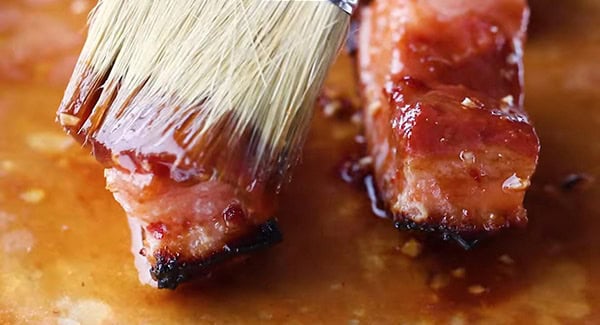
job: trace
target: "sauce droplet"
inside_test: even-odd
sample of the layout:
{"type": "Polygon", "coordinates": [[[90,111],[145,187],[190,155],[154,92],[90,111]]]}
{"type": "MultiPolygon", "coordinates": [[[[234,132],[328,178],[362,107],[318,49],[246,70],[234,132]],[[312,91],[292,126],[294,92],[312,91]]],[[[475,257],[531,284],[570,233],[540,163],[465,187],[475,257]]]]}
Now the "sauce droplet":
{"type": "Polygon", "coordinates": [[[461,160],[462,161],[469,164],[474,164],[476,159],[474,153],[467,151],[461,151],[460,155],[459,156],[461,160]]]}

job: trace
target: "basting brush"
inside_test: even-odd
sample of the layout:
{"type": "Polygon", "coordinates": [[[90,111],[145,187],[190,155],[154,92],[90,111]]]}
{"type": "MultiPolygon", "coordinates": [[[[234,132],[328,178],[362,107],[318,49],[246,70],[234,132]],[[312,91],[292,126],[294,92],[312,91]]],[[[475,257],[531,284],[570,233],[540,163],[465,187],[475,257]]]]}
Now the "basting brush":
{"type": "Polygon", "coordinates": [[[164,1],[138,0],[101,0],[90,15],[88,36],[58,112],[58,120],[66,130],[90,149],[97,159],[106,166],[107,185],[128,214],[134,240],[133,249],[142,281],[161,287],[173,288],[196,275],[207,274],[220,262],[277,241],[279,236],[273,220],[274,197],[288,178],[290,169],[298,162],[316,99],[326,75],[345,39],[356,0],[292,1],[257,0],[186,0],[164,1]]]}

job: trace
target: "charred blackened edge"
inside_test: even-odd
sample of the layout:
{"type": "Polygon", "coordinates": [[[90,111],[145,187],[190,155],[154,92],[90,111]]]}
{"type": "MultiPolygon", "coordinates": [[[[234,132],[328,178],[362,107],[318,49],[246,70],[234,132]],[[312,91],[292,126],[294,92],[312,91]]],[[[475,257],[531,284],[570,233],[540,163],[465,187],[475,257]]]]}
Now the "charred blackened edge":
{"type": "Polygon", "coordinates": [[[418,223],[411,219],[410,215],[402,214],[394,215],[381,198],[379,191],[374,180],[374,176],[372,171],[362,175],[363,180],[362,184],[368,195],[371,205],[371,209],[374,214],[381,218],[390,219],[394,221],[394,227],[399,230],[410,231],[419,231],[432,234],[438,234],[443,240],[448,241],[453,240],[465,250],[469,250],[476,246],[477,244],[485,235],[474,231],[458,231],[442,224],[438,224],[418,223]]]}
{"type": "Polygon", "coordinates": [[[399,218],[394,218],[394,227],[399,230],[414,230],[429,233],[438,234],[444,241],[448,241],[452,240],[464,249],[467,250],[474,248],[485,235],[475,232],[464,232],[453,229],[442,224],[438,224],[434,225],[425,223],[418,223],[406,217],[401,217],[399,218]]]}
{"type": "Polygon", "coordinates": [[[239,256],[247,255],[253,252],[276,244],[282,241],[282,235],[275,219],[272,219],[257,227],[255,232],[231,245],[224,245],[222,250],[205,259],[193,261],[181,259],[177,254],[174,255],[168,252],[159,251],[154,254],[157,264],[150,269],[150,273],[153,279],[156,280],[159,289],[176,289],[180,283],[186,282],[195,277],[203,276],[209,274],[215,266],[239,256]]]}

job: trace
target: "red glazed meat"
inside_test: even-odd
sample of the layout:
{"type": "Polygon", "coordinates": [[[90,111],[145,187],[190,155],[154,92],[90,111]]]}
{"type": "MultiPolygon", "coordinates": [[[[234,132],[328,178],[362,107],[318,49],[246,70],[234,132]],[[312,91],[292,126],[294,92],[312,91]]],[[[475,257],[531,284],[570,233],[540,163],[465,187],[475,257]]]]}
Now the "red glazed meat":
{"type": "Polygon", "coordinates": [[[141,282],[162,288],[176,288],[180,283],[202,275],[207,275],[226,260],[239,259],[253,250],[270,245],[281,239],[275,222],[271,220],[272,206],[267,202],[262,203],[259,197],[251,197],[243,190],[218,180],[209,180],[188,184],[184,184],[150,173],[132,173],[113,168],[105,171],[107,186],[127,213],[132,235],[132,251],[141,282]]]}
{"type": "MultiPolygon", "coordinates": [[[[242,140],[235,146],[227,146],[225,137],[214,134],[205,144],[186,151],[184,143],[190,131],[185,119],[169,127],[157,126],[165,131],[158,132],[144,123],[160,120],[160,114],[169,114],[167,110],[151,107],[146,112],[145,120],[132,115],[107,121],[105,116],[108,105],[100,105],[95,109],[102,86],[87,83],[85,76],[72,94],[68,93],[58,112],[58,118],[64,128],[78,140],[89,148],[97,159],[104,164],[107,187],[122,206],[127,214],[132,236],[132,249],[141,282],[161,288],[173,289],[183,282],[208,275],[226,262],[238,260],[255,250],[279,242],[281,237],[274,219],[277,191],[277,168],[254,175],[244,157],[248,144],[242,140]],[[218,151],[230,151],[229,160],[206,159],[201,162],[193,158],[196,151],[203,153],[210,145],[218,151]]],[[[91,72],[89,80],[98,80],[91,72]]],[[[129,105],[138,105],[134,100],[129,105]]]]}
{"type": "Polygon", "coordinates": [[[522,50],[529,13],[525,0],[492,0],[478,1],[456,0],[376,0],[362,10],[359,40],[359,66],[363,96],[366,101],[364,112],[369,151],[373,158],[377,189],[398,227],[440,232],[458,238],[468,238],[514,226],[521,226],[528,223],[523,201],[538,160],[539,140],[523,108],[523,73],[522,50]]]}

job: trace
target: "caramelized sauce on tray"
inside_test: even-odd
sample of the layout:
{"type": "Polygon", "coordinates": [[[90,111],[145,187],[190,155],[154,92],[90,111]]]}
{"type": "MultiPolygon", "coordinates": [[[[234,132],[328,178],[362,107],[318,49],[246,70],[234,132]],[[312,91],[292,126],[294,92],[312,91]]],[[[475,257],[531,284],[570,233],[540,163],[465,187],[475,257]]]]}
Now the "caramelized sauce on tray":
{"type": "MultiPolygon", "coordinates": [[[[563,1],[531,0],[533,17],[526,55],[526,106],[542,141],[541,162],[526,201],[530,222],[528,228],[484,240],[470,251],[417,233],[395,231],[391,222],[374,216],[366,191],[343,181],[338,172],[346,158],[360,155],[356,140],[361,130],[352,114],[343,113],[341,118],[330,118],[331,108],[317,111],[302,163],[284,195],[278,215],[285,241],[232,270],[201,283],[182,287],[173,293],[140,286],[129,248],[129,231],[124,213],[104,188],[101,166],[60,130],[52,120],[82,42],[85,17],[93,2],[84,0],[4,0],[0,5],[0,260],[0,323],[38,323],[81,324],[254,323],[312,324],[316,323],[381,324],[411,322],[440,323],[594,323],[600,321],[600,149],[600,26],[600,2],[591,0],[563,1]]],[[[326,86],[342,98],[356,102],[353,63],[346,55],[339,60],[326,86]]]]}

